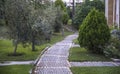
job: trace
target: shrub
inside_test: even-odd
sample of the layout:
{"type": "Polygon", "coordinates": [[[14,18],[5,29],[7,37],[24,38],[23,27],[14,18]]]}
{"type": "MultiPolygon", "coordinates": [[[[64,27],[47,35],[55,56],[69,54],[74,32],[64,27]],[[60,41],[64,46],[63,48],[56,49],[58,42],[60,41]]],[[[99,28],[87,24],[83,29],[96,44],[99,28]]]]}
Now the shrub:
{"type": "Polygon", "coordinates": [[[106,20],[104,14],[104,13],[97,11],[95,8],[91,10],[91,11],[85,19],[80,27],[79,31],[79,35],[78,39],[79,43],[82,47],[85,47],[91,51],[95,53],[103,53],[103,49],[105,45],[109,40],[110,39],[110,35],[109,26],[108,28],[106,20]]]}
{"type": "Polygon", "coordinates": [[[110,31],[112,32],[111,33],[112,37],[116,38],[120,40],[120,30],[114,29],[110,31]]]}
{"type": "Polygon", "coordinates": [[[112,37],[110,40],[109,44],[108,44],[104,50],[104,52],[105,56],[115,58],[120,58],[120,40],[118,38],[112,37]]]}

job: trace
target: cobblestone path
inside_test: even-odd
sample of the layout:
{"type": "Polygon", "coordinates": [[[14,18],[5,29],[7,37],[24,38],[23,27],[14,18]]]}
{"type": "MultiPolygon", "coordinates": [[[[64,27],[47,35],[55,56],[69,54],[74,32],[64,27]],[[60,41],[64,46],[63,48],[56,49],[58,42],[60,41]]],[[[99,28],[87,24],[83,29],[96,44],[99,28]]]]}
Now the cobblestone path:
{"type": "Polygon", "coordinates": [[[62,41],[55,44],[46,51],[41,57],[38,63],[37,64],[36,68],[35,69],[35,74],[72,74],[72,73],[69,68],[70,66],[69,61],[68,63],[69,49],[71,48],[72,44],[72,40],[76,38],[77,38],[77,34],[72,34],[74,35],[70,35],[68,36],[63,40],[62,41]]]}

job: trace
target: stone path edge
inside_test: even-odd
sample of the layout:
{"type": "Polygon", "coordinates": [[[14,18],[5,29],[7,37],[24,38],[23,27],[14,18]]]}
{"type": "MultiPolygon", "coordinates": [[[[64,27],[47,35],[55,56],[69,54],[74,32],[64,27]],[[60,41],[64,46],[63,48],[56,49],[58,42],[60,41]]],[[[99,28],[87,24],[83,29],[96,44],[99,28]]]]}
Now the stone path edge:
{"type": "Polygon", "coordinates": [[[70,62],[72,68],[73,67],[94,67],[92,66],[97,67],[103,67],[108,66],[109,68],[109,66],[113,67],[116,66],[120,66],[120,62],[111,62],[113,61],[108,62],[96,61],[98,62],[92,61],[94,62],[88,61],[86,62],[70,62]]]}

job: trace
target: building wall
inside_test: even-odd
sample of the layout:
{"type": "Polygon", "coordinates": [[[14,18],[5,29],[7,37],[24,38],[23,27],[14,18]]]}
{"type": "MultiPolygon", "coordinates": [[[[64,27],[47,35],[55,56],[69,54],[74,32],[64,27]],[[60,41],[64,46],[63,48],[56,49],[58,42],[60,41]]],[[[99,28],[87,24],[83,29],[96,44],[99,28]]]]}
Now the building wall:
{"type": "Polygon", "coordinates": [[[115,1],[111,0],[108,0],[108,24],[111,25],[114,23],[113,20],[113,2],[115,1]]]}
{"type": "Polygon", "coordinates": [[[120,0],[119,3],[119,23],[118,27],[120,28],[120,0]]]}
{"type": "Polygon", "coordinates": [[[105,0],[105,14],[107,21],[108,19],[108,0],[105,0]]]}
{"type": "Polygon", "coordinates": [[[114,19],[113,21],[114,18],[113,19],[114,16],[113,8],[114,2],[113,4],[114,0],[105,0],[105,14],[107,21],[108,25],[110,26],[114,23],[114,19]]]}
{"type": "Polygon", "coordinates": [[[119,23],[119,0],[116,0],[116,22],[115,20],[117,26],[119,23]]]}
{"type": "Polygon", "coordinates": [[[106,15],[108,25],[111,26],[113,25],[119,27],[120,21],[120,0],[105,0],[105,17],[106,15]]]}

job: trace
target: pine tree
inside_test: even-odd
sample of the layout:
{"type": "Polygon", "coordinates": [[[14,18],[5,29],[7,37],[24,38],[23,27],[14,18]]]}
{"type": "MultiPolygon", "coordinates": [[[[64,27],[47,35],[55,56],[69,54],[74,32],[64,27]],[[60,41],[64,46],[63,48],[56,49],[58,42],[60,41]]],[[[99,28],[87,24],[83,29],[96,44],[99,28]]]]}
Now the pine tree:
{"type": "Polygon", "coordinates": [[[83,47],[85,47],[89,50],[95,53],[103,53],[103,49],[106,43],[109,41],[110,37],[110,33],[109,28],[106,21],[104,14],[104,13],[97,11],[95,8],[92,10],[91,11],[85,19],[80,27],[79,32],[79,38],[78,36],[79,44],[83,47]]]}

